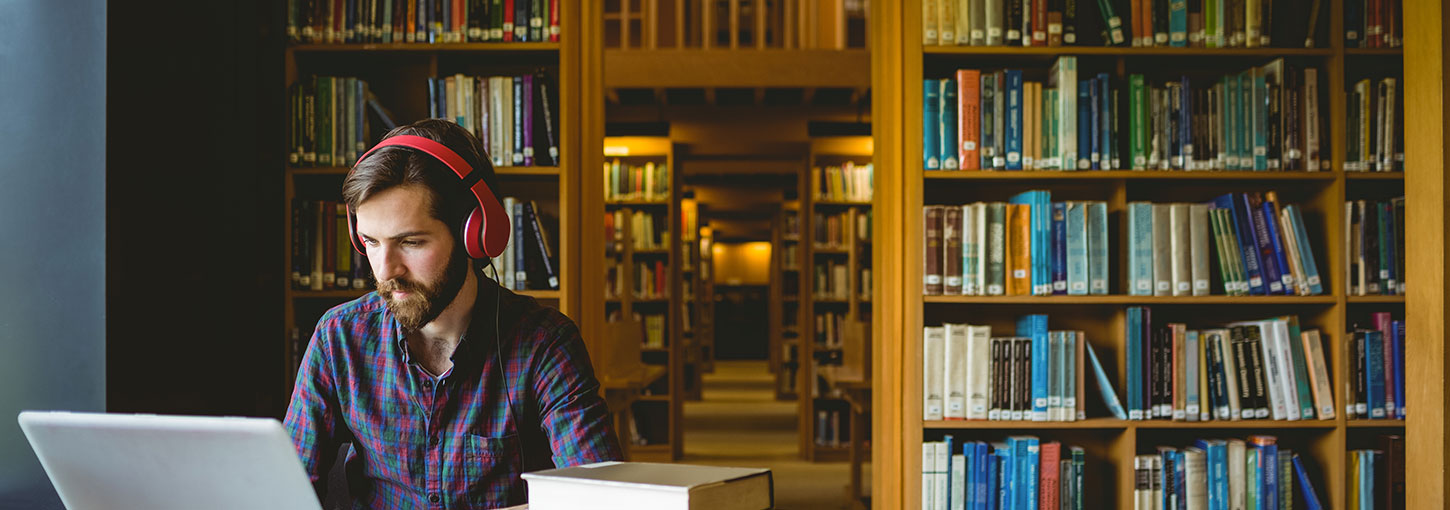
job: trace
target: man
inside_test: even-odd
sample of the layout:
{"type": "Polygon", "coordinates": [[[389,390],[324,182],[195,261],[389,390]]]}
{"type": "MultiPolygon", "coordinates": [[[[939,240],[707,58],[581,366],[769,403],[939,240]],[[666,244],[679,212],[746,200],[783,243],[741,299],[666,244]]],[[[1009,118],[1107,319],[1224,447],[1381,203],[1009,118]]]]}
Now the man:
{"type": "Polygon", "coordinates": [[[492,198],[493,170],[479,140],[454,123],[430,119],[394,129],[375,150],[361,158],[343,183],[343,199],[356,219],[354,245],[365,251],[375,277],[377,291],[328,311],[319,321],[303,359],[285,422],[310,477],[322,496],[333,459],[343,441],[352,443],[346,462],[350,491],[359,508],[489,508],[516,505],[527,499],[521,472],[622,458],[577,326],[556,310],[539,306],[532,298],[518,296],[480,274],[487,261],[463,238],[466,220],[486,195],[474,196],[456,171],[459,166],[412,146],[386,145],[396,135],[415,135],[439,143],[490,185],[487,197],[492,198]]]}

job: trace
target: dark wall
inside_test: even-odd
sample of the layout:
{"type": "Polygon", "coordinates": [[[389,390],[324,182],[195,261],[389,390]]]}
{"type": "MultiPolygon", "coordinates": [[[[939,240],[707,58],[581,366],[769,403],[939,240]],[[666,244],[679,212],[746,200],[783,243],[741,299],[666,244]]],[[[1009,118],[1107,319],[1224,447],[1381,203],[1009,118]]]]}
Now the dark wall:
{"type": "Polygon", "coordinates": [[[715,290],[715,338],[714,355],[716,359],[745,360],[768,360],[769,342],[768,306],[769,288],[765,286],[736,286],[716,285],[715,290]]]}
{"type": "Polygon", "coordinates": [[[107,409],[119,412],[258,415],[279,416],[285,406],[282,369],[283,159],[283,112],[282,39],[271,27],[285,2],[152,0],[111,6],[108,18],[108,137],[106,159],[110,177],[107,187],[107,409]]]}
{"type": "Polygon", "coordinates": [[[57,509],[62,506],[18,426],[15,415],[22,409],[101,411],[105,402],[106,306],[105,197],[107,120],[105,26],[105,0],[75,0],[66,2],[0,1],[0,103],[0,199],[0,339],[0,479],[0,508],[57,509]]]}

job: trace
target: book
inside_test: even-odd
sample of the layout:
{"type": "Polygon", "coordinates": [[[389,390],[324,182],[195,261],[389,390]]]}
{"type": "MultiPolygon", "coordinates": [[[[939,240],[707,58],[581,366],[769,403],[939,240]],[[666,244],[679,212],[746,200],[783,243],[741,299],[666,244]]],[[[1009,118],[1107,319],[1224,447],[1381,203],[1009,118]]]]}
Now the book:
{"type": "Polygon", "coordinates": [[[529,508],[535,510],[556,510],[580,508],[624,508],[762,510],[774,507],[773,478],[769,469],[625,462],[612,461],[531,472],[522,475],[528,487],[529,508]]]}

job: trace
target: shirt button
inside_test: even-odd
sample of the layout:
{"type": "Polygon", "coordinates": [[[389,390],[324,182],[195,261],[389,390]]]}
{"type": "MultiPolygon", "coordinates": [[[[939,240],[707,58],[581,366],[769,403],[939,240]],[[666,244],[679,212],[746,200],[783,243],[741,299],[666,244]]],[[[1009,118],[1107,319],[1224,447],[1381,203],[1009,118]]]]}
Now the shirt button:
{"type": "Polygon", "coordinates": [[[434,494],[430,494],[428,498],[430,502],[435,503],[437,503],[441,501],[441,496],[437,493],[432,493],[434,494]]]}

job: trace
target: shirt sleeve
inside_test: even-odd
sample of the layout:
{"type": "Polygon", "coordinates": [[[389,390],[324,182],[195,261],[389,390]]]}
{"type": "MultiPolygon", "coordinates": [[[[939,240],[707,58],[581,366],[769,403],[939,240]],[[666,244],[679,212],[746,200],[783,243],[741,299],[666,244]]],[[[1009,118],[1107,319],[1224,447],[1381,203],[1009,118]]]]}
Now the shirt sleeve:
{"type": "Polygon", "coordinates": [[[607,405],[600,395],[600,385],[593,373],[587,350],[576,326],[562,315],[558,324],[545,334],[549,337],[536,354],[533,389],[538,398],[541,425],[549,441],[555,466],[561,467],[613,460],[623,460],[622,452],[612,427],[607,405]]]}
{"type": "Polygon", "coordinates": [[[297,449],[304,468],[320,499],[325,496],[327,481],[326,477],[335,461],[340,445],[348,440],[346,427],[339,427],[339,404],[332,368],[332,353],[329,347],[331,334],[325,327],[325,320],[313,334],[299,368],[289,406],[283,424],[297,449]]]}

